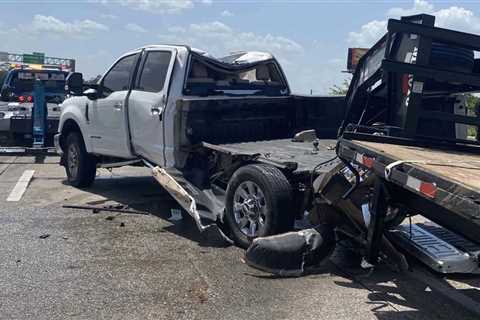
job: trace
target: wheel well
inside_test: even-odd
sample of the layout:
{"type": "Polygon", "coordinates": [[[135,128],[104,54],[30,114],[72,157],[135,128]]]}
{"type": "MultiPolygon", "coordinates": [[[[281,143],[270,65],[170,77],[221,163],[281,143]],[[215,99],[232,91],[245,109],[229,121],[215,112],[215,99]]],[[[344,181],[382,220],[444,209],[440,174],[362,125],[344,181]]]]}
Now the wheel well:
{"type": "Polygon", "coordinates": [[[80,128],[77,123],[73,120],[72,119],[68,119],[64,124],[62,127],[62,129],[60,137],[60,144],[63,150],[64,146],[64,144],[69,133],[74,132],[79,132],[81,135],[81,131],[80,128]]]}

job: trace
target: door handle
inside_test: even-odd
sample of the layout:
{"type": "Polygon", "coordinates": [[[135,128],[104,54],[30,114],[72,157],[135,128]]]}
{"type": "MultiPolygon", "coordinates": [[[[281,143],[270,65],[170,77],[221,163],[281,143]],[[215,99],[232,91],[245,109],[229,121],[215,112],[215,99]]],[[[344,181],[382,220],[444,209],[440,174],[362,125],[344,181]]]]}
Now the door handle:
{"type": "Polygon", "coordinates": [[[154,106],[151,107],[151,112],[153,116],[157,116],[161,113],[162,109],[162,108],[154,106]]]}
{"type": "Polygon", "coordinates": [[[113,107],[113,108],[117,110],[121,110],[122,106],[123,108],[123,103],[119,102],[118,102],[114,104],[113,107]]]}

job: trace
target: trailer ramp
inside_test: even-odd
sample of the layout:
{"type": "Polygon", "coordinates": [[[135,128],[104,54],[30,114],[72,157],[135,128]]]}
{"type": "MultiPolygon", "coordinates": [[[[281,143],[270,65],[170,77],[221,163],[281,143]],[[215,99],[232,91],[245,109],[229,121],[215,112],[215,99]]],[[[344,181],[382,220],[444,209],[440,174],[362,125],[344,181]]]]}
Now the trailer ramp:
{"type": "Polygon", "coordinates": [[[480,246],[462,237],[461,236],[430,221],[418,223],[403,223],[390,232],[393,241],[405,251],[425,264],[437,272],[445,274],[452,273],[457,273],[480,274],[479,260],[480,250],[480,246]]]}

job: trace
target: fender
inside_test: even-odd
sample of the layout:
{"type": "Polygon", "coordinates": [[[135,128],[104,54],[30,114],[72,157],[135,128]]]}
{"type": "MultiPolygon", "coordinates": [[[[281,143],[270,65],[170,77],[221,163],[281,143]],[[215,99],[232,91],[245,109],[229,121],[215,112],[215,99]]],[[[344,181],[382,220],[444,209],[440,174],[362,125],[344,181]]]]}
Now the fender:
{"type": "Polygon", "coordinates": [[[86,118],[86,114],[87,106],[89,102],[88,97],[81,97],[73,97],[69,98],[63,102],[62,107],[62,112],[60,116],[58,128],[58,132],[61,133],[63,129],[63,125],[69,120],[73,120],[77,124],[80,129],[85,145],[87,153],[93,153],[93,147],[89,136],[88,127],[88,121],[86,118]]]}

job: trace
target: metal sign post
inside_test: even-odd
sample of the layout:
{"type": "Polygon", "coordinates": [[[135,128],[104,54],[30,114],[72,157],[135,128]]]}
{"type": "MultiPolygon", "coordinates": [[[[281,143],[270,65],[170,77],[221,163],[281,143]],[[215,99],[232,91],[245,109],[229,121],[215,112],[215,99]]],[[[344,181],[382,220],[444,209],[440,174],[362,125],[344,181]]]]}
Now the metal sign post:
{"type": "Polygon", "coordinates": [[[47,129],[47,115],[48,111],[46,102],[45,97],[44,85],[40,79],[36,79],[34,86],[34,103],[32,113],[32,123],[33,127],[32,131],[33,139],[33,148],[43,148],[45,145],[45,137],[47,129]]]}

